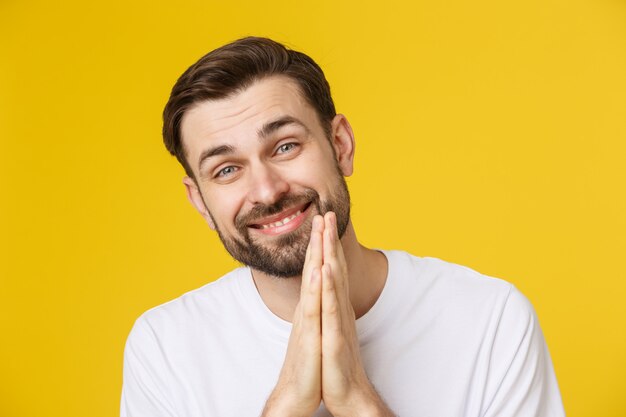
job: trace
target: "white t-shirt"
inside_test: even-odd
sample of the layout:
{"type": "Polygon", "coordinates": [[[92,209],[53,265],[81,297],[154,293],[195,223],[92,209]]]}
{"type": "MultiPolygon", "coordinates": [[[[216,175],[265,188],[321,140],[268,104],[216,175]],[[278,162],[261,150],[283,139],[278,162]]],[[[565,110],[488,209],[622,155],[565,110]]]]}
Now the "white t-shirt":
{"type": "MultiPolygon", "coordinates": [[[[536,316],[528,300],[508,282],[479,274],[471,269],[432,258],[419,258],[400,251],[383,251],[389,262],[388,276],[383,291],[374,306],[356,322],[362,357],[368,377],[389,408],[401,417],[510,417],[514,416],[553,417],[565,415],[551,360],[536,316]]],[[[216,281],[144,313],[135,323],[126,343],[121,417],[164,417],[259,416],[276,382],[285,357],[291,324],[275,316],[260,298],[248,268],[238,268],[216,281]]],[[[314,416],[330,416],[322,405],[314,416]]]]}

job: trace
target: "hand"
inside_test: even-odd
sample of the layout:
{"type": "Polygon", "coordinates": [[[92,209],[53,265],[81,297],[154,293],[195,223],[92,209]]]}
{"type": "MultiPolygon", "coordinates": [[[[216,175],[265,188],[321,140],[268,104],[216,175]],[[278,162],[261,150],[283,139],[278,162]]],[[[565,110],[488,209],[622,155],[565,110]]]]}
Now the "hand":
{"type": "Polygon", "coordinates": [[[363,416],[370,415],[393,416],[369,382],[361,361],[355,321],[355,314],[349,297],[348,270],[342,247],[337,232],[335,213],[330,212],[323,216],[315,216],[303,271],[300,300],[296,308],[285,360],[276,386],[266,404],[263,416],[311,416],[323,398],[326,408],[336,417],[354,415],[363,416]]]}
{"type": "Polygon", "coordinates": [[[355,313],[350,299],[348,273],[348,269],[337,230],[336,215],[330,211],[324,217],[322,277],[322,397],[327,408],[334,416],[392,415],[367,378],[361,359],[356,327],[355,313]]]}
{"type": "Polygon", "coordinates": [[[266,404],[262,416],[311,416],[319,407],[321,400],[321,298],[322,236],[324,222],[321,216],[314,216],[311,235],[302,276],[300,299],[296,307],[285,360],[276,386],[266,404]]]}

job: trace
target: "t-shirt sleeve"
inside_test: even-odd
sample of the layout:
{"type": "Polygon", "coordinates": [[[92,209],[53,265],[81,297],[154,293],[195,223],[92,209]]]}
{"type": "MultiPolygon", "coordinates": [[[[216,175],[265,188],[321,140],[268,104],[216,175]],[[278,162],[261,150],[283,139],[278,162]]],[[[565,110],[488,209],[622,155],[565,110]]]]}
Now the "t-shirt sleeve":
{"type": "Polygon", "coordinates": [[[158,340],[148,322],[142,316],[136,322],[127,340],[124,352],[123,383],[121,402],[121,417],[177,417],[167,393],[167,368],[165,359],[159,346],[158,340]]]}
{"type": "Polygon", "coordinates": [[[487,417],[511,417],[515,416],[544,417],[560,417],[565,415],[559,390],[550,356],[535,312],[529,301],[515,288],[512,286],[501,315],[492,348],[487,389],[488,396],[482,416],[487,417]]]}

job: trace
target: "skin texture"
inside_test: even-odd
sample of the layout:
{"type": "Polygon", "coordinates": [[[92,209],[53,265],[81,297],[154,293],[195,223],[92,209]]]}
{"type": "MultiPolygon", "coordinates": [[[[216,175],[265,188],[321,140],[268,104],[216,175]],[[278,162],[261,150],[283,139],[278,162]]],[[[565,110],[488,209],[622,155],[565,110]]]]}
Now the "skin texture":
{"type": "Polygon", "coordinates": [[[334,122],[337,132],[344,138],[331,147],[329,141],[317,140],[325,136],[316,114],[302,97],[297,86],[290,80],[279,77],[257,83],[240,94],[228,99],[204,102],[189,110],[182,120],[182,134],[186,151],[197,181],[185,178],[189,198],[212,228],[216,230],[229,253],[240,262],[271,275],[284,277],[300,275],[309,238],[312,215],[332,210],[339,214],[341,229],[345,231],[349,218],[349,197],[343,176],[351,173],[351,155],[343,147],[350,145],[351,130],[344,116],[338,116],[334,122]],[[312,203],[304,226],[292,232],[268,237],[258,229],[249,226],[291,207],[306,207],[306,203],[312,203]],[[269,131],[266,127],[283,120],[281,127],[269,131]],[[214,150],[213,156],[205,158],[207,150],[214,150]],[[342,159],[335,159],[336,152],[341,152],[342,159]],[[311,175],[318,172],[325,175],[311,175]]]}
{"type": "Polygon", "coordinates": [[[348,196],[336,196],[344,177],[353,174],[354,136],[346,117],[338,114],[332,121],[330,138],[326,136],[314,110],[302,96],[296,84],[288,78],[278,76],[260,80],[245,90],[229,98],[201,103],[189,110],[183,119],[181,128],[184,146],[196,180],[187,177],[183,180],[189,200],[230,250],[226,242],[249,240],[274,256],[273,261],[299,264],[297,275],[277,279],[276,274],[251,266],[253,277],[261,298],[273,313],[293,324],[286,356],[278,381],[267,402],[263,416],[311,416],[322,402],[334,416],[392,415],[367,378],[360,356],[355,320],[370,309],[384,287],[387,270],[386,257],[359,244],[348,214],[342,213],[339,222],[343,233],[338,233],[337,218],[333,210],[346,204],[348,196]],[[258,225],[270,222],[301,208],[311,191],[318,195],[320,204],[311,204],[292,225],[274,229],[275,233],[259,230],[258,225]],[[269,123],[286,118],[297,121],[262,134],[269,123]],[[222,150],[203,160],[209,150],[222,150]]]}

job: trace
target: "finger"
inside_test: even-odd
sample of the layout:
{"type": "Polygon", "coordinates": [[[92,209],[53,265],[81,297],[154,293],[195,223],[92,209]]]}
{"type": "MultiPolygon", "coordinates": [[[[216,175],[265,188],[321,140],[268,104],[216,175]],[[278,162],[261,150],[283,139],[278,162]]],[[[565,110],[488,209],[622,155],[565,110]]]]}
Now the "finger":
{"type": "Polygon", "coordinates": [[[331,218],[334,213],[328,211],[324,216],[323,247],[324,261],[331,258],[335,256],[336,245],[336,241],[334,229],[331,218]]]}
{"type": "Polygon", "coordinates": [[[338,233],[336,214],[333,212],[327,212],[324,217],[324,232],[329,240],[329,249],[327,253],[330,255],[337,257],[339,261],[345,263],[345,260],[341,243],[338,233]]]}
{"type": "MultiPolygon", "coordinates": [[[[311,237],[310,235],[309,241],[307,245],[307,247],[305,259],[305,263],[310,259],[311,253],[311,237]]],[[[311,236],[316,227],[316,222],[315,217],[316,219],[317,215],[313,217],[311,228],[311,236]]]]}
{"type": "Polygon", "coordinates": [[[319,215],[315,215],[312,220],[311,233],[309,241],[307,247],[305,258],[305,265],[310,260],[312,253],[312,248],[313,246],[311,240],[315,232],[320,230],[320,224],[319,215]]]}
{"type": "Polygon", "coordinates": [[[335,212],[328,212],[328,221],[325,225],[325,228],[331,228],[331,233],[335,241],[334,252],[339,261],[342,266],[346,266],[345,258],[342,245],[341,246],[341,241],[338,234],[337,219],[335,212]]]}
{"type": "Polygon", "coordinates": [[[323,218],[317,214],[313,219],[310,239],[307,249],[307,254],[305,258],[305,263],[303,268],[301,290],[301,297],[306,292],[309,286],[311,278],[311,274],[314,268],[321,268],[323,252],[322,251],[322,233],[324,226],[323,218]]]}
{"type": "Polygon", "coordinates": [[[328,264],[324,264],[321,270],[322,274],[322,292],[321,296],[322,314],[322,338],[323,344],[327,346],[338,339],[336,339],[341,331],[341,320],[338,301],[334,283],[335,282],[332,276],[332,267],[328,264]]]}
{"type": "MultiPolygon", "coordinates": [[[[334,212],[327,212],[324,218],[325,227],[324,228],[324,238],[323,244],[324,256],[324,263],[332,264],[333,276],[335,285],[339,294],[346,297],[346,303],[349,296],[348,285],[348,272],[342,246],[337,233],[336,216],[334,212]]],[[[344,304],[343,300],[339,299],[340,304],[344,304]]]]}
{"type": "Polygon", "coordinates": [[[303,328],[305,332],[306,338],[313,342],[317,339],[318,343],[321,335],[321,307],[322,277],[321,269],[317,267],[312,269],[312,271],[308,288],[303,298],[301,299],[303,304],[303,328]]]}
{"type": "Polygon", "coordinates": [[[306,292],[298,304],[298,312],[293,324],[286,355],[277,386],[281,385],[280,393],[283,398],[293,397],[298,401],[298,406],[310,403],[311,410],[316,409],[319,405],[321,394],[321,356],[322,352],[321,339],[321,272],[320,268],[314,268],[311,273],[310,281],[306,292]]]}

